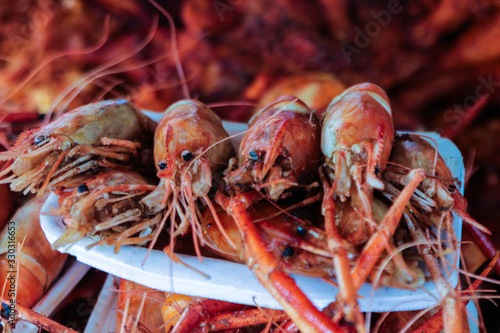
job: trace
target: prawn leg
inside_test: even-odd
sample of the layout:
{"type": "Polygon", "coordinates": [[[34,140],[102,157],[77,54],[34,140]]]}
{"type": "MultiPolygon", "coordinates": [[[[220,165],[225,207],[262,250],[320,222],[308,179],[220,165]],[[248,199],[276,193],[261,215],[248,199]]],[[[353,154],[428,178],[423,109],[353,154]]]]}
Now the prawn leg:
{"type": "Polygon", "coordinates": [[[194,331],[199,326],[201,322],[207,319],[209,315],[217,314],[222,312],[239,310],[244,309],[246,305],[221,301],[209,299],[206,299],[192,306],[188,306],[182,311],[181,316],[172,330],[171,333],[189,333],[194,331]]]}
{"type": "Polygon", "coordinates": [[[299,288],[295,282],[280,266],[277,258],[265,248],[265,243],[256,227],[248,214],[247,209],[256,199],[260,197],[259,193],[251,191],[236,195],[236,196],[230,199],[226,198],[220,192],[215,196],[218,203],[225,207],[230,215],[232,215],[242,235],[247,257],[247,264],[254,273],[258,279],[281,305],[285,311],[303,332],[344,332],[344,330],[333,322],[323,312],[319,311],[299,288]]]}
{"type": "MultiPolygon", "coordinates": [[[[413,333],[437,333],[442,331],[444,327],[445,322],[443,320],[443,308],[435,314],[427,321],[413,331],[413,333]]],[[[480,275],[482,278],[486,277],[495,266],[498,261],[500,252],[497,252],[488,265],[483,271],[480,275]]],[[[483,280],[478,278],[463,292],[467,295],[473,295],[474,293],[479,287],[483,280]]],[[[468,305],[466,304],[470,301],[468,300],[463,301],[463,306],[468,305]]]]}
{"type": "Polygon", "coordinates": [[[433,252],[431,247],[423,233],[412,220],[409,216],[405,215],[405,219],[412,235],[414,240],[421,243],[418,247],[421,255],[430,273],[444,304],[443,309],[443,316],[445,332],[454,332],[458,333],[463,331],[462,319],[462,309],[463,305],[459,298],[458,292],[450,285],[442,275],[440,267],[432,253],[433,252]]]}
{"type": "Polygon", "coordinates": [[[386,247],[386,244],[398,225],[406,206],[415,190],[425,178],[425,171],[422,169],[415,169],[408,174],[409,182],[401,192],[394,202],[385,216],[377,231],[369,239],[355,265],[352,272],[355,288],[359,289],[375,266],[378,259],[386,247]]]}
{"type": "Polygon", "coordinates": [[[351,273],[351,269],[347,251],[345,247],[345,243],[340,235],[335,223],[335,204],[332,196],[333,192],[330,186],[322,168],[320,168],[319,173],[320,179],[323,186],[324,198],[323,196],[322,213],[325,218],[325,228],[328,240],[328,247],[333,255],[333,260],[337,278],[339,285],[339,291],[344,306],[344,311],[348,320],[356,323],[357,331],[364,332],[364,321],[357,302],[357,290],[354,285],[351,273]]]}
{"type": "Polygon", "coordinates": [[[209,325],[210,329],[214,331],[221,331],[229,329],[243,328],[252,325],[270,324],[273,322],[279,322],[289,318],[284,311],[271,309],[259,308],[255,309],[243,310],[209,316],[207,325],[209,325]]]}
{"type": "MultiPolygon", "coordinates": [[[[16,315],[16,321],[23,320],[33,324],[40,328],[53,333],[78,333],[78,332],[44,316],[18,304],[15,305],[16,315]]],[[[2,300],[2,318],[3,320],[4,309],[9,307],[10,302],[2,300]]]]}

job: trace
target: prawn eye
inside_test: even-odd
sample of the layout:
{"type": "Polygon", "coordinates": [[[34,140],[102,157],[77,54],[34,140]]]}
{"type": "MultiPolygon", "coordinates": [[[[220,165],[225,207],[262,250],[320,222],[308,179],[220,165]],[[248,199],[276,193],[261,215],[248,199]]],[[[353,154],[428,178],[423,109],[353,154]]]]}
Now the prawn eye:
{"type": "Polygon", "coordinates": [[[296,231],[299,236],[303,236],[307,234],[307,230],[306,228],[302,226],[298,226],[296,230],[296,231]]]}
{"type": "Polygon", "coordinates": [[[294,249],[292,247],[288,246],[283,250],[282,255],[285,257],[289,257],[293,255],[294,253],[294,249]]]}
{"type": "Polygon", "coordinates": [[[83,193],[89,191],[89,189],[87,185],[86,184],[82,184],[78,186],[77,192],[79,193],[83,193]]]}
{"type": "MultiPolygon", "coordinates": [[[[6,320],[9,319],[11,313],[11,309],[6,305],[2,303],[2,308],[0,312],[1,317],[6,320]]],[[[3,321],[1,327],[3,328],[3,321]]]]}
{"type": "Polygon", "coordinates": [[[258,158],[259,158],[257,153],[252,150],[249,154],[251,159],[254,160],[258,160],[258,158]]]}
{"type": "Polygon", "coordinates": [[[160,162],[158,165],[158,166],[160,170],[164,170],[167,166],[168,165],[164,162],[160,162]]]}
{"type": "Polygon", "coordinates": [[[45,139],[46,141],[46,139],[45,135],[39,135],[35,137],[34,140],[34,144],[38,144],[44,141],[45,139]]]}
{"type": "Polygon", "coordinates": [[[184,161],[188,162],[193,158],[193,154],[189,151],[185,151],[182,153],[182,157],[184,161]]]}

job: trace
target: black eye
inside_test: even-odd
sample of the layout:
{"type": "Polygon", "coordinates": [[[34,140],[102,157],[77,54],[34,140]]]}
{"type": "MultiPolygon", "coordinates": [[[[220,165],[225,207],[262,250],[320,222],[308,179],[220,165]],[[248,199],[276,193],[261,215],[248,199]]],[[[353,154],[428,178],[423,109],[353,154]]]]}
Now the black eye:
{"type": "Polygon", "coordinates": [[[158,166],[160,170],[164,170],[167,166],[168,165],[164,162],[160,162],[158,165],[158,166]]]}
{"type": "Polygon", "coordinates": [[[36,144],[38,144],[44,141],[45,139],[46,141],[46,137],[43,135],[39,135],[35,137],[34,142],[36,144]]]}
{"type": "Polygon", "coordinates": [[[289,257],[293,255],[294,253],[294,249],[292,247],[288,246],[283,250],[282,255],[285,257],[289,257]]]}
{"type": "Polygon", "coordinates": [[[89,191],[89,189],[87,185],[86,184],[82,184],[78,186],[78,193],[83,193],[89,191]]]}
{"type": "Polygon", "coordinates": [[[305,227],[299,226],[298,226],[296,230],[296,232],[299,236],[303,236],[307,234],[307,231],[305,227]]]}
{"type": "MultiPolygon", "coordinates": [[[[6,304],[2,303],[2,308],[0,312],[1,317],[6,320],[8,320],[10,316],[11,312],[11,310],[6,304]]],[[[3,322],[2,325],[1,327],[3,327],[3,322]]]]}
{"type": "Polygon", "coordinates": [[[184,151],[182,154],[182,157],[184,161],[188,162],[193,158],[193,154],[192,153],[188,151],[184,151]]]}

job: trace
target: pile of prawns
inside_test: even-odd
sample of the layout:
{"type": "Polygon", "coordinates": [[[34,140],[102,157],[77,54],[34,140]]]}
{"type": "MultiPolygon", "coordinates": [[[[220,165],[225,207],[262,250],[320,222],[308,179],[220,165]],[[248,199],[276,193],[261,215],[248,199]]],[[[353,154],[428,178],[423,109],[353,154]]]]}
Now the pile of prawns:
{"type": "MultiPolygon", "coordinates": [[[[226,258],[246,263],[264,286],[282,306],[288,317],[280,326],[288,331],[323,332],[366,331],[365,320],[357,301],[357,291],[369,278],[383,285],[417,289],[424,284],[426,276],[416,261],[424,262],[430,277],[438,287],[443,308],[436,327],[444,326],[446,332],[461,332],[463,305],[460,292],[448,283],[441,270],[444,251],[453,253],[458,246],[452,232],[452,211],[481,230],[488,232],[465,212],[466,204],[445,162],[429,142],[416,135],[395,135],[390,104],[385,92],[374,84],[364,83],[349,88],[333,100],[321,118],[300,100],[291,96],[283,96],[262,109],[250,121],[237,154],[220,118],[209,107],[198,101],[186,99],[170,105],[157,125],[126,100],[113,100],[87,105],[69,112],[44,127],[23,133],[10,151],[0,153],[0,160],[9,164],[0,175],[0,183],[10,183],[11,190],[40,195],[49,190],[59,195],[59,207],[49,214],[63,215],[66,232],[52,245],[56,248],[73,243],[84,237],[96,238],[94,245],[114,246],[116,252],[124,245],[154,246],[163,230],[168,231],[170,244],[164,250],[172,259],[179,260],[174,251],[177,237],[191,234],[196,254],[201,258],[200,245],[226,258]],[[339,289],[336,300],[322,311],[316,308],[296,284],[290,273],[336,279],[339,289]],[[152,148],[157,179],[149,179],[136,170],[146,165],[152,148]],[[315,224],[295,213],[303,207],[319,209],[315,224]],[[413,259],[405,258],[398,246],[413,241],[413,259]],[[383,255],[392,258],[390,264],[380,265],[383,255]],[[442,240],[441,230],[450,236],[442,240]]],[[[178,324],[173,331],[182,332],[182,324],[178,324]]]]}

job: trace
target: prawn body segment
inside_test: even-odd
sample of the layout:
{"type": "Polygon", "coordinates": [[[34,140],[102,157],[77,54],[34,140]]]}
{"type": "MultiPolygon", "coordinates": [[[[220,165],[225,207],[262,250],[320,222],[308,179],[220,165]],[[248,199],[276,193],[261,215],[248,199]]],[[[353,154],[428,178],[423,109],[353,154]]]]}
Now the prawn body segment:
{"type": "Polygon", "coordinates": [[[343,308],[347,320],[356,324],[357,331],[364,331],[363,319],[357,303],[357,291],[359,287],[354,282],[346,247],[346,238],[353,245],[360,245],[367,241],[376,224],[372,215],[372,204],[373,190],[384,188],[380,176],[386,166],[390,153],[394,136],[394,127],[388,97],[382,89],[370,83],[364,83],[353,86],[335,98],[325,112],[321,137],[321,149],[325,157],[325,164],[318,170],[323,188],[323,199],[322,212],[325,217],[325,228],[328,240],[328,246],[333,256],[333,261],[340,287],[338,301],[343,308]]]}

